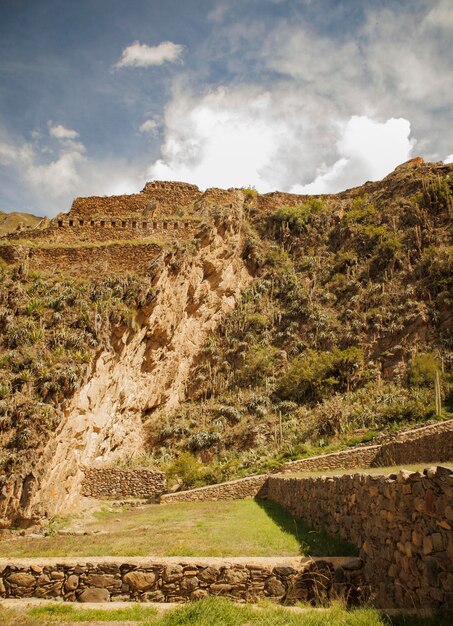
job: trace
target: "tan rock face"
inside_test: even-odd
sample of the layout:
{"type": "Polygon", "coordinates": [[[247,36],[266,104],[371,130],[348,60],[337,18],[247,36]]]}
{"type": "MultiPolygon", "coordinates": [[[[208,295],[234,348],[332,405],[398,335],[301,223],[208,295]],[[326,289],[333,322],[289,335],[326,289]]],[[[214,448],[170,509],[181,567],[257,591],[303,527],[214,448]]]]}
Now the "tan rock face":
{"type": "Polygon", "coordinates": [[[209,333],[216,328],[225,314],[233,309],[241,292],[251,279],[240,256],[241,246],[241,212],[230,208],[219,226],[206,228],[195,237],[195,251],[184,256],[178,264],[163,261],[155,280],[156,299],[153,306],[139,312],[136,331],[120,330],[112,339],[112,348],[99,355],[88,380],[65,406],[65,415],[36,468],[37,489],[25,513],[39,515],[75,511],[81,507],[80,486],[84,476],[82,468],[114,461],[120,458],[129,457],[144,447],[143,414],[152,414],[157,417],[160,412],[173,408],[184,398],[186,382],[193,362],[209,333]]]}

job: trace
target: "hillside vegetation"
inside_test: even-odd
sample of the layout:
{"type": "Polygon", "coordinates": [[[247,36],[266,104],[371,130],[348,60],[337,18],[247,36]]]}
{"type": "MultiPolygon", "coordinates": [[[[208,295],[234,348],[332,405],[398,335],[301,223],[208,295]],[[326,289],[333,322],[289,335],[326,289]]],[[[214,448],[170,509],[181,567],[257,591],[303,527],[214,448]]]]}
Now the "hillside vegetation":
{"type": "MultiPolygon", "coordinates": [[[[210,335],[194,363],[186,385],[186,400],[174,412],[146,411],[141,415],[147,430],[147,442],[123,463],[130,465],[150,465],[164,468],[173,483],[185,487],[218,481],[275,467],[284,461],[372,440],[382,433],[449,416],[453,413],[452,290],[453,260],[451,234],[453,167],[423,166],[423,175],[403,167],[383,181],[337,195],[300,199],[283,194],[258,195],[253,189],[244,190],[241,256],[253,277],[234,309],[210,335]]],[[[134,334],[139,312],[155,299],[151,275],[94,278],[37,273],[23,263],[0,266],[0,465],[4,480],[37,458],[61,419],[64,403],[89,376],[94,359],[127,329],[134,334]]],[[[177,276],[179,256],[170,254],[166,269],[177,276]]],[[[192,248],[184,248],[185,259],[192,248]]]]}
{"type": "Polygon", "coordinates": [[[137,308],[148,304],[154,297],[148,277],[123,276],[94,280],[61,276],[30,271],[24,266],[4,266],[0,267],[0,470],[5,477],[25,466],[29,466],[42,450],[51,432],[55,431],[62,417],[62,403],[77,390],[89,374],[89,366],[97,352],[111,345],[113,329],[133,328],[137,308]]]}
{"type": "Polygon", "coordinates": [[[382,433],[448,416],[453,412],[452,339],[452,303],[453,249],[451,245],[452,177],[426,179],[415,193],[383,194],[358,194],[338,207],[332,198],[310,198],[301,204],[264,210],[252,193],[246,201],[248,215],[244,254],[257,276],[219,330],[210,336],[190,379],[189,400],[174,413],[161,417],[158,429],[151,423],[149,441],[153,458],[186,487],[274,467],[285,461],[369,441],[382,433]],[[440,405],[436,409],[436,376],[440,405]]]}

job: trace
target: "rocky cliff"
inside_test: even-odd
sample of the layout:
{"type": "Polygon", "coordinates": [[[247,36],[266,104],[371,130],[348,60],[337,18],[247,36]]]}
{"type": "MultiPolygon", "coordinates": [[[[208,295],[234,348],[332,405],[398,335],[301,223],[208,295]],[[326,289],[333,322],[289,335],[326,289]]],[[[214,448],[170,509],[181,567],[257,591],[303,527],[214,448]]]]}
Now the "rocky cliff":
{"type": "Polygon", "coordinates": [[[85,382],[69,399],[60,404],[64,415],[34,464],[24,463],[19,472],[4,483],[2,497],[2,516],[7,521],[16,517],[31,518],[74,510],[79,504],[83,466],[127,457],[143,447],[143,423],[151,414],[176,407],[185,394],[189,372],[209,332],[214,330],[224,315],[234,308],[236,300],[251,278],[242,259],[242,208],[239,204],[227,214],[221,211],[198,231],[190,248],[162,256],[156,264],[153,280],[154,300],[137,311],[133,327],[115,326],[108,345],[95,357],[85,382]]]}
{"type": "MultiPolygon", "coordinates": [[[[4,262],[0,266],[0,463],[2,470],[0,512],[3,525],[74,510],[80,505],[80,486],[85,466],[140,462],[166,471],[171,481],[186,487],[232,478],[273,467],[284,461],[372,439],[385,431],[450,416],[452,408],[451,230],[453,166],[413,160],[380,181],[324,198],[277,193],[258,195],[254,189],[196,191],[194,230],[166,229],[166,237],[150,248],[143,226],[133,241],[119,239],[114,212],[102,226],[102,242],[79,240],[90,227],[90,198],[84,215],[75,226],[49,226],[49,232],[65,230],[65,237],[48,243],[43,229],[28,238],[11,237],[2,244],[4,262]],[[50,271],[44,261],[56,257],[71,260],[71,267],[50,271]],[[109,263],[104,248],[121,251],[121,263],[109,263]]],[[[171,185],[164,183],[151,194],[163,194],[171,211],[171,185]]]]}

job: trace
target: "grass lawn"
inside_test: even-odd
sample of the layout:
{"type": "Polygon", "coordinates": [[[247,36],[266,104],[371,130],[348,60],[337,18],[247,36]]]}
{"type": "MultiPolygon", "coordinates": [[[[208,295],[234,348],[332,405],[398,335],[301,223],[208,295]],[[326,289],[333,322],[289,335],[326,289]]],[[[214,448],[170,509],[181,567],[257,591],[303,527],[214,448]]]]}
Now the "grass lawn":
{"type": "Polygon", "coordinates": [[[4,608],[0,607],[0,621],[3,626],[23,626],[71,623],[124,625],[129,624],[139,624],[153,626],[378,626],[446,626],[450,623],[439,615],[433,618],[401,617],[391,619],[370,608],[347,610],[338,603],[324,609],[293,610],[268,604],[257,607],[236,604],[224,599],[209,598],[197,602],[193,602],[161,613],[154,608],[140,605],[118,609],[101,608],[97,609],[86,609],[66,604],[44,605],[30,608],[24,607],[4,608]]]}
{"type": "Polygon", "coordinates": [[[325,476],[348,475],[360,474],[381,475],[388,475],[393,473],[397,473],[402,469],[410,471],[418,471],[423,472],[424,468],[435,466],[442,466],[453,467],[453,460],[451,461],[447,461],[427,462],[415,464],[407,464],[394,466],[350,469],[341,469],[325,470],[288,473],[283,474],[286,477],[312,477],[325,476]]]}
{"type": "Polygon", "coordinates": [[[212,556],[216,557],[255,556],[347,556],[357,554],[357,547],[322,532],[313,530],[303,522],[295,519],[278,504],[270,501],[237,500],[235,501],[176,503],[161,505],[148,505],[142,508],[125,510],[104,510],[96,514],[97,519],[84,525],[87,532],[100,531],[100,533],[81,536],[67,535],[58,535],[42,538],[21,538],[0,542],[0,557],[105,556],[212,556]]]}

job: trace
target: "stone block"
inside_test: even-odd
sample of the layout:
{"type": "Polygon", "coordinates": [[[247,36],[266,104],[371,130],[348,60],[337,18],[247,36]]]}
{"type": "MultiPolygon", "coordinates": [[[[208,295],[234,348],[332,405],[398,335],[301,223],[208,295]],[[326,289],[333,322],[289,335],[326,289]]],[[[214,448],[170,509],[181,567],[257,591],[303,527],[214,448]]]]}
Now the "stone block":
{"type": "Polygon", "coordinates": [[[36,585],[36,579],[33,575],[22,572],[17,572],[19,573],[14,573],[7,577],[6,579],[9,584],[19,587],[26,588],[30,588],[36,585]]]}
{"type": "Polygon", "coordinates": [[[140,591],[147,591],[153,588],[156,582],[156,575],[152,572],[133,571],[126,573],[123,577],[123,581],[129,585],[132,589],[140,591]]]}
{"type": "Polygon", "coordinates": [[[91,587],[98,587],[102,588],[113,587],[121,587],[121,580],[117,578],[113,575],[107,574],[89,574],[86,580],[86,584],[91,587]]]}
{"type": "Polygon", "coordinates": [[[77,575],[73,574],[69,576],[64,585],[66,591],[74,591],[78,586],[79,582],[79,578],[77,575]]]}
{"type": "Polygon", "coordinates": [[[104,588],[88,588],[83,591],[78,597],[78,601],[83,603],[94,602],[108,602],[110,599],[110,594],[108,590],[104,588]]]}

